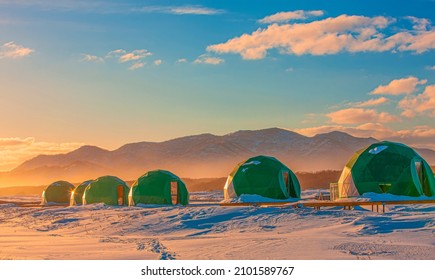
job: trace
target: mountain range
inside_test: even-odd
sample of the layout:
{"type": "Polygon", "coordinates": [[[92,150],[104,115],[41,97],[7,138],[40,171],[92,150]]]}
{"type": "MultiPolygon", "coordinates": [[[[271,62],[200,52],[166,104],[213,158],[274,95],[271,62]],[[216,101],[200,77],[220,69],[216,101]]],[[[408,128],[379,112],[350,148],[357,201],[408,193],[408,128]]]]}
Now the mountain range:
{"type": "MultiPolygon", "coordinates": [[[[107,150],[94,146],[83,146],[69,153],[54,155],[40,155],[23,163],[11,171],[0,173],[0,186],[47,184],[55,180],[68,180],[74,182],[79,182],[87,179],[109,174],[114,175],[126,180],[136,179],[150,169],[167,169],[184,178],[214,178],[227,176],[238,162],[259,154],[268,155],[276,157],[293,170],[310,172],[322,170],[341,170],[353,153],[358,150],[379,141],[373,138],[361,138],[337,131],[308,137],[288,130],[277,128],[260,130],[243,130],[220,136],[209,134],[203,134],[178,138],[162,142],[141,142],[127,144],[113,151],[107,150]]],[[[416,149],[431,165],[435,165],[435,151],[427,149],[416,149]]]]}

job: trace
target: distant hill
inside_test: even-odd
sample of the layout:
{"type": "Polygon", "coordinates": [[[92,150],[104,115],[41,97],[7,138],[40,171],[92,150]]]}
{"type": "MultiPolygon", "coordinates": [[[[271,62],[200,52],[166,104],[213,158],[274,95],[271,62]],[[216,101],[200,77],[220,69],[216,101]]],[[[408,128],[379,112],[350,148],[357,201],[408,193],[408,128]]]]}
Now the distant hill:
{"type": "MultiPolygon", "coordinates": [[[[111,151],[92,146],[84,146],[70,153],[55,155],[41,155],[25,162],[10,172],[0,173],[0,186],[23,185],[39,185],[62,179],[77,182],[103,175],[111,174],[126,180],[133,180],[149,170],[156,169],[167,169],[184,178],[213,178],[226,177],[237,163],[249,157],[261,154],[275,156],[296,172],[313,172],[323,170],[340,170],[354,152],[377,141],[373,138],[358,138],[342,132],[333,132],[307,137],[288,130],[276,128],[259,130],[243,130],[221,136],[209,134],[203,134],[178,138],[162,142],[143,142],[127,144],[115,150],[111,151]]],[[[416,150],[431,163],[435,165],[435,151],[424,149],[416,150]]]]}

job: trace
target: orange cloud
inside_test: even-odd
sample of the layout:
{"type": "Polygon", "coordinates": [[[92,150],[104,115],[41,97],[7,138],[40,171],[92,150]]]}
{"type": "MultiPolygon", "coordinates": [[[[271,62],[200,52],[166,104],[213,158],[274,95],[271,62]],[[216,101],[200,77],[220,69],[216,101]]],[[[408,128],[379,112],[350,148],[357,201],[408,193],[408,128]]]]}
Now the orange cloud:
{"type": "Polygon", "coordinates": [[[428,85],[422,93],[418,95],[407,96],[399,102],[399,108],[403,109],[402,115],[406,117],[412,118],[418,114],[426,114],[431,117],[435,117],[435,85],[428,85]]]}
{"type": "Polygon", "coordinates": [[[418,54],[426,51],[435,48],[435,33],[434,29],[429,31],[422,31],[417,34],[413,34],[408,32],[402,32],[395,35],[390,38],[392,42],[393,40],[398,46],[398,50],[403,51],[413,51],[418,54]]]}
{"type": "MultiPolygon", "coordinates": [[[[305,23],[280,25],[276,24],[269,25],[266,29],[259,29],[251,34],[247,34],[231,39],[224,43],[209,46],[206,50],[221,53],[240,53],[244,59],[259,59],[265,57],[267,50],[277,48],[286,53],[299,55],[308,54],[316,55],[333,54],[346,50],[351,52],[353,47],[367,40],[367,29],[372,33],[376,33],[376,28],[383,28],[389,24],[390,20],[384,17],[371,17],[341,15],[341,16],[305,23]]],[[[383,47],[378,43],[375,48],[383,47]]]]}
{"type": "Polygon", "coordinates": [[[380,105],[389,102],[389,99],[388,99],[384,97],[380,97],[380,98],[371,99],[367,101],[359,102],[357,102],[350,105],[352,105],[358,107],[371,107],[380,105]]]}
{"type": "Polygon", "coordinates": [[[313,136],[318,134],[327,133],[333,131],[341,131],[353,135],[357,137],[373,137],[381,139],[388,137],[396,133],[392,130],[379,123],[368,123],[357,126],[351,127],[339,125],[327,126],[322,126],[305,128],[294,130],[298,133],[308,136],[313,136]]]}
{"type": "Polygon", "coordinates": [[[0,138],[0,148],[3,149],[7,147],[13,146],[30,145],[34,143],[35,139],[36,138],[31,137],[23,138],[19,138],[15,137],[13,138],[0,138]]]}
{"type": "Polygon", "coordinates": [[[84,145],[83,143],[56,143],[48,142],[36,141],[34,137],[21,138],[15,137],[13,138],[0,138],[0,170],[9,170],[16,167],[23,162],[41,154],[55,154],[66,153],[76,149],[84,145]]]}
{"type": "Polygon", "coordinates": [[[222,59],[217,57],[213,57],[206,55],[201,55],[195,60],[194,61],[195,64],[208,64],[217,65],[222,63],[225,61],[222,59]]]}
{"type": "Polygon", "coordinates": [[[410,20],[413,24],[413,29],[418,30],[427,30],[430,26],[430,22],[428,19],[424,18],[419,18],[411,16],[407,16],[406,19],[410,20]]]}
{"type": "Polygon", "coordinates": [[[435,149],[435,144],[433,140],[435,137],[435,128],[428,126],[417,126],[411,129],[397,131],[387,127],[379,123],[368,123],[356,126],[343,126],[339,125],[333,126],[323,126],[304,128],[295,130],[295,132],[308,136],[312,136],[333,131],[341,131],[352,135],[356,137],[362,137],[364,138],[373,137],[379,140],[387,140],[401,142],[417,147],[435,149]]]}
{"type": "Polygon", "coordinates": [[[416,77],[410,76],[410,77],[399,79],[394,80],[389,83],[390,84],[385,85],[381,85],[379,86],[370,93],[372,94],[396,95],[409,94],[415,92],[417,85],[427,84],[427,80],[420,80],[416,77]]]}
{"type": "Polygon", "coordinates": [[[12,41],[1,45],[0,46],[0,59],[3,58],[19,58],[29,56],[32,52],[33,54],[34,50],[29,48],[24,47],[20,45],[14,44],[16,43],[12,41]]]}
{"type": "Polygon", "coordinates": [[[394,122],[399,121],[399,118],[390,114],[386,112],[378,112],[372,109],[354,108],[348,108],[329,113],[330,114],[325,115],[334,123],[341,124],[354,124],[376,122],[383,123],[394,122]]]}
{"type": "MultiPolygon", "coordinates": [[[[375,17],[370,17],[350,15],[342,15],[306,23],[288,24],[276,24],[287,19],[297,17],[302,18],[303,14],[292,14],[280,13],[264,18],[260,22],[276,22],[265,28],[260,28],[250,34],[246,34],[230,39],[223,43],[208,46],[207,51],[219,53],[239,53],[243,59],[263,59],[269,49],[277,49],[282,53],[301,55],[307,54],[320,55],[335,54],[341,52],[361,52],[412,51],[419,53],[435,48],[435,30],[419,30],[403,31],[390,36],[380,31],[396,20],[381,16],[375,17]]],[[[420,26],[425,24],[424,20],[419,22],[420,26]]]]}
{"type": "MultiPolygon", "coordinates": [[[[152,55],[152,53],[147,50],[143,49],[134,50],[129,52],[123,49],[117,49],[108,52],[103,58],[98,56],[87,54],[83,54],[82,62],[102,62],[109,61],[109,59],[116,59],[120,63],[125,63],[129,62],[130,64],[129,70],[136,70],[141,68],[145,66],[144,58],[152,55]]],[[[153,63],[157,65],[160,60],[158,60],[153,63]]]]}
{"type": "Polygon", "coordinates": [[[418,126],[413,129],[404,130],[400,130],[397,132],[400,136],[404,138],[407,137],[412,137],[427,138],[433,141],[433,140],[435,137],[435,128],[433,128],[429,126],[418,126]]]}
{"type": "Polygon", "coordinates": [[[137,63],[133,63],[129,68],[129,70],[132,70],[133,71],[141,68],[145,66],[145,63],[141,62],[135,62],[137,63]]]}
{"type": "Polygon", "coordinates": [[[104,62],[104,58],[93,55],[87,54],[82,54],[83,57],[81,61],[88,62],[104,62]]]}
{"type": "Polygon", "coordinates": [[[146,50],[142,49],[143,50],[135,50],[129,53],[126,53],[120,56],[119,61],[120,63],[124,63],[125,62],[139,60],[148,56],[152,55],[152,53],[146,50]]]}

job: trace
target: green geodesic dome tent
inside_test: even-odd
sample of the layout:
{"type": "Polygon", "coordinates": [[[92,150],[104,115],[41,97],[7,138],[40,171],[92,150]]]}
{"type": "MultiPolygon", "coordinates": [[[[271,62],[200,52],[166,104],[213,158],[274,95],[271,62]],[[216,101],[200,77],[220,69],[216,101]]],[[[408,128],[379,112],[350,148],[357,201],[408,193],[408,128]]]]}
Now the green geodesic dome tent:
{"type": "Polygon", "coordinates": [[[42,203],[44,204],[52,202],[55,203],[69,203],[71,193],[74,189],[74,185],[66,181],[56,181],[48,186],[43,192],[42,195],[42,203]]]}
{"type": "Polygon", "coordinates": [[[224,195],[225,199],[235,198],[243,194],[254,194],[275,199],[300,198],[300,187],[298,179],[290,169],[274,157],[260,155],[239,163],[233,170],[228,177],[224,189],[224,195]]]}
{"type": "Polygon", "coordinates": [[[385,141],[370,145],[370,146],[355,153],[346,165],[343,170],[338,183],[338,196],[342,198],[345,197],[352,197],[371,192],[376,193],[388,193],[396,195],[400,195],[417,197],[422,195],[431,196],[435,196],[435,181],[433,173],[427,162],[417,153],[411,148],[403,144],[399,143],[385,141]]]}
{"type": "Polygon", "coordinates": [[[71,194],[70,200],[70,204],[71,206],[75,205],[79,205],[83,204],[83,200],[82,200],[84,192],[86,188],[93,180],[88,180],[83,182],[76,187],[71,194]]]}
{"type": "Polygon", "coordinates": [[[109,205],[128,205],[128,198],[129,188],[125,182],[117,177],[113,176],[104,176],[96,179],[89,183],[84,192],[83,197],[83,204],[102,203],[109,205]]]}
{"type": "Polygon", "coordinates": [[[177,175],[165,170],[155,170],[148,172],[139,178],[131,187],[129,195],[129,205],[146,204],[164,204],[173,205],[177,204],[186,205],[189,203],[189,194],[183,181],[177,175]]]}

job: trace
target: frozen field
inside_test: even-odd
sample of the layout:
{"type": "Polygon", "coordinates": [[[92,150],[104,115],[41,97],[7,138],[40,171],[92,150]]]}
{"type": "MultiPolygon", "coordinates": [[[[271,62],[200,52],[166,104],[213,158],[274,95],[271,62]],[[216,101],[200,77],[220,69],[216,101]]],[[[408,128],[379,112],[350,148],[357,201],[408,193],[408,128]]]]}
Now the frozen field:
{"type": "MultiPolygon", "coordinates": [[[[101,204],[71,207],[18,207],[12,203],[0,205],[0,260],[17,259],[188,259],[211,259],[215,260],[238,259],[312,259],[316,260],[335,259],[435,259],[435,204],[411,205],[388,207],[386,213],[376,213],[363,208],[352,210],[343,210],[339,207],[316,210],[309,208],[296,209],[288,207],[220,207],[213,203],[222,200],[221,192],[191,193],[192,206],[188,207],[162,207],[158,206],[138,207],[114,207],[101,204]]],[[[40,200],[36,197],[2,197],[0,200],[28,202],[40,200]]],[[[303,192],[303,198],[313,196],[317,191],[303,192]]]]}

